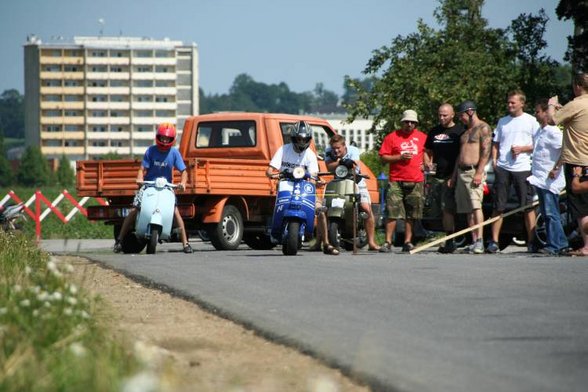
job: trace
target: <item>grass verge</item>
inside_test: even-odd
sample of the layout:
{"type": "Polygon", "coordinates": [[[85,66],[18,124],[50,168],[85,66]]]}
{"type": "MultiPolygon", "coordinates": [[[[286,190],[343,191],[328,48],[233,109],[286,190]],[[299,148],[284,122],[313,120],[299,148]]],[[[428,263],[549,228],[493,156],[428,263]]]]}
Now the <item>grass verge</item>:
{"type": "Polygon", "coordinates": [[[0,390],[8,392],[15,391],[119,391],[124,389],[126,379],[142,370],[141,365],[122,338],[116,338],[108,326],[106,309],[99,299],[92,296],[68,281],[68,275],[73,266],[59,262],[48,254],[39,250],[26,235],[0,232],[0,390]]]}

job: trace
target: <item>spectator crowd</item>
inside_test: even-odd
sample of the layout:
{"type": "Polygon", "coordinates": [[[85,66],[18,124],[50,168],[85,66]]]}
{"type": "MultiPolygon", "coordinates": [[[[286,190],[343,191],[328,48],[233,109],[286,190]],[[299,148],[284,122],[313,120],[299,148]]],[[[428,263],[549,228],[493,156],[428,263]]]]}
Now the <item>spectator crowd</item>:
{"type": "MultiPolygon", "coordinates": [[[[379,153],[382,162],[389,165],[389,180],[386,201],[385,243],[379,248],[380,252],[390,252],[398,219],[405,222],[405,236],[402,251],[409,252],[415,248],[413,241],[414,222],[423,217],[425,177],[427,173],[432,213],[441,216],[444,231],[449,235],[455,233],[455,213],[466,214],[469,226],[479,225],[471,231],[472,243],[465,251],[475,254],[499,252],[498,240],[502,229],[502,216],[506,211],[512,187],[524,219],[528,252],[550,255],[588,256],[588,74],[581,72],[574,76],[572,86],[575,98],[562,107],[557,97],[541,99],[534,103],[534,116],[525,111],[527,103],[525,93],[519,89],[507,93],[506,105],[508,114],[501,118],[494,129],[479,117],[476,103],[470,100],[462,102],[455,108],[449,103],[442,104],[438,110],[439,124],[426,134],[418,129],[418,113],[410,108],[402,113],[399,128],[384,137],[379,153]],[[577,249],[571,249],[562,225],[559,199],[564,189],[569,211],[576,222],[583,245],[577,249]],[[485,220],[482,206],[483,190],[488,162],[492,166],[495,180],[492,189],[492,220],[489,238],[484,241],[482,224],[485,220]],[[539,210],[545,222],[546,245],[540,248],[535,240],[536,213],[532,203],[536,194],[539,204],[539,210]]],[[[453,253],[457,247],[450,238],[437,250],[442,253],[453,253]]]]}

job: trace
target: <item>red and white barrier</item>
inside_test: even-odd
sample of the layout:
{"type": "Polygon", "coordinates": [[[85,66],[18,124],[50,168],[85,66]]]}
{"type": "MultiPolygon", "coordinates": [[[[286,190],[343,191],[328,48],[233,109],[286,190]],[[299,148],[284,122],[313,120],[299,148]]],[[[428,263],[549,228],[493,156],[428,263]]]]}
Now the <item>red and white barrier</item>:
{"type": "MultiPolygon", "coordinates": [[[[79,202],[65,189],[51,202],[44,196],[39,189],[24,203],[24,210],[30,218],[34,220],[36,225],[35,232],[38,241],[41,237],[41,223],[52,211],[65,225],[79,212],[87,217],[87,212],[83,205],[91,198],[87,197],[82,198],[79,202]],[[68,200],[74,207],[66,216],[59,210],[58,206],[64,199],[68,200]],[[41,201],[48,207],[41,213],[41,201]],[[29,207],[34,203],[34,210],[29,207]]],[[[18,203],[22,202],[21,198],[11,189],[0,201],[0,207],[11,199],[18,203]]],[[[103,198],[96,198],[99,204],[104,205],[108,204],[103,198]]]]}

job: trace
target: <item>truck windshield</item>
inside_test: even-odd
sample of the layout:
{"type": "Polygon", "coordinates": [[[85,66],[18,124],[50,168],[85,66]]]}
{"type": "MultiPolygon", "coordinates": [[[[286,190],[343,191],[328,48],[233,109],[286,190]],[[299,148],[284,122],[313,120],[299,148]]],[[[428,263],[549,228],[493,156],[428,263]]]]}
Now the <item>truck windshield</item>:
{"type": "Polygon", "coordinates": [[[241,147],[251,147],[256,145],[257,135],[255,121],[220,121],[218,122],[203,122],[198,125],[198,134],[196,144],[196,148],[218,148],[241,147]]]}

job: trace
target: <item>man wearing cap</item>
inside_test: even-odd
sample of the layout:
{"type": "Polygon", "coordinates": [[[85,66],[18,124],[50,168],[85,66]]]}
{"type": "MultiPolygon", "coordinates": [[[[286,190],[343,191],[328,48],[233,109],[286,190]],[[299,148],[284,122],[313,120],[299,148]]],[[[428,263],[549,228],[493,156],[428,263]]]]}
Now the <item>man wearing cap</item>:
{"type": "MultiPolygon", "coordinates": [[[[531,175],[531,157],[533,150],[533,138],[541,127],[534,116],[524,112],[526,98],[524,93],[519,90],[512,90],[507,95],[507,109],[509,114],[499,120],[495,131],[492,150],[492,160],[495,176],[493,188],[493,216],[499,216],[505,211],[511,183],[513,184],[521,207],[533,203],[534,190],[527,180],[531,175]]],[[[524,218],[527,234],[528,252],[533,253],[538,252],[534,243],[534,233],[536,216],[534,208],[529,208],[524,213],[524,218]]],[[[498,219],[491,226],[492,238],[486,249],[490,253],[495,253],[499,251],[498,242],[503,219],[498,219]]]]}
{"type": "Polygon", "coordinates": [[[405,219],[405,240],[401,251],[408,252],[414,248],[412,241],[414,220],[422,218],[424,181],[423,170],[424,146],[427,135],[415,128],[418,123],[418,116],[415,110],[405,110],[401,119],[401,128],[388,134],[384,139],[379,152],[382,161],[389,164],[389,184],[386,203],[387,207],[386,237],[384,245],[380,248],[380,252],[390,252],[397,219],[405,219]]]}
{"type": "MultiPolygon", "coordinates": [[[[456,209],[458,213],[466,213],[469,226],[482,223],[484,219],[482,208],[483,190],[483,183],[486,175],[485,168],[491,154],[491,130],[488,124],[479,119],[474,101],[464,101],[457,108],[459,120],[465,125],[466,131],[460,136],[460,152],[456,162],[454,173],[448,185],[455,188],[456,209]]],[[[472,245],[469,250],[475,254],[484,254],[483,233],[483,228],[479,227],[472,232],[472,245]]]]}

